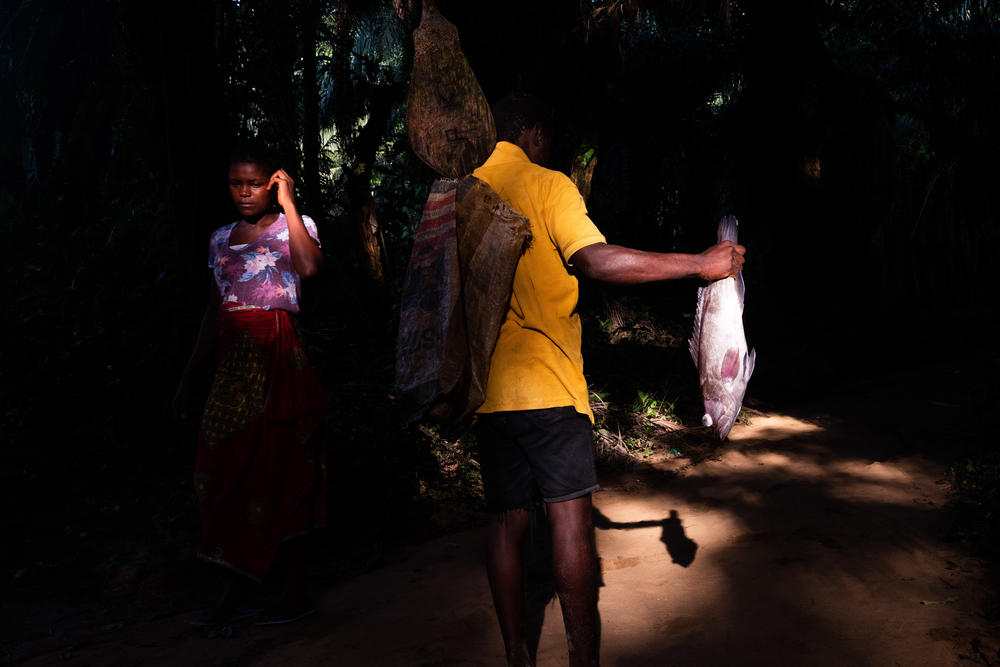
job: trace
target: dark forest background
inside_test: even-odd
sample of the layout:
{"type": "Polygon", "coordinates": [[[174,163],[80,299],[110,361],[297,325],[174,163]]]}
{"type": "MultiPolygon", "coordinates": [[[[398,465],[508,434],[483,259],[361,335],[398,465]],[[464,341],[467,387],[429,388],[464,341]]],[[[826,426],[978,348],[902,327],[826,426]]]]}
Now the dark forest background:
{"type": "MultiPolygon", "coordinates": [[[[398,296],[412,237],[433,172],[414,156],[406,138],[405,113],[417,2],[361,0],[181,0],[156,7],[126,0],[26,0],[0,3],[0,222],[6,247],[0,481],[4,501],[2,585],[28,590],[38,582],[73,578],[65,562],[137,562],[154,557],[187,562],[197,521],[190,484],[194,431],[172,423],[168,407],[205,307],[207,236],[234,218],[225,181],[229,149],[236,135],[254,133],[277,146],[297,184],[299,208],[317,220],[327,259],[322,273],[306,285],[303,319],[311,356],[336,410],[328,425],[335,522],[353,546],[340,545],[345,571],[377,560],[381,546],[441,513],[456,497],[426,490],[449,475],[456,442],[430,429],[400,429],[393,417],[393,368],[398,296]]],[[[986,438],[997,406],[996,265],[1000,121],[1000,7],[985,0],[904,1],[586,0],[437,1],[441,12],[458,27],[465,53],[491,103],[513,89],[532,91],[556,106],[559,122],[555,169],[597,158],[588,208],[611,242],[659,251],[698,252],[712,243],[720,214],[736,213],[748,254],[746,327],[759,361],[748,397],[774,408],[822,395],[835,384],[954,359],[980,374],[952,443],[955,479],[986,517],[997,504],[997,458],[986,438]]],[[[650,357],[636,337],[605,361],[599,335],[647,318],[684,335],[696,299],[693,280],[628,290],[583,285],[588,351],[606,400],[629,404],[639,389],[678,399],[678,419],[697,424],[697,389],[682,340],[666,357],[650,357]],[[632,362],[663,359],[663,369],[632,362]],[[607,379],[613,367],[633,378],[607,379]]]]}

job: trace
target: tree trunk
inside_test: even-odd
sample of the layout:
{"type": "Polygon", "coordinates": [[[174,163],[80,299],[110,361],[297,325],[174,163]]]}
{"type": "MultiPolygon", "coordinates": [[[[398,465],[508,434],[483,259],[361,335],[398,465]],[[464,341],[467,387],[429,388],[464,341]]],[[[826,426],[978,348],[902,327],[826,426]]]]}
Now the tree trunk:
{"type": "Polygon", "coordinates": [[[302,120],[303,172],[302,176],[305,202],[307,209],[317,210],[320,202],[320,191],[319,157],[320,149],[319,93],[318,89],[316,48],[317,36],[317,26],[320,19],[319,5],[317,0],[307,0],[303,2],[301,19],[302,31],[303,67],[303,116],[302,120]]]}
{"type": "MultiPolygon", "coordinates": [[[[343,143],[349,165],[347,191],[349,213],[357,251],[361,256],[358,263],[364,266],[369,283],[381,292],[385,277],[382,259],[382,246],[371,183],[372,170],[392,105],[376,100],[367,105],[370,113],[367,123],[352,138],[354,118],[335,118],[334,123],[343,143]]],[[[336,5],[334,51],[334,88],[341,95],[360,95],[352,78],[350,62],[354,42],[349,0],[339,0],[336,5]]]]}
{"type": "Polygon", "coordinates": [[[382,248],[376,211],[377,209],[374,197],[369,194],[367,201],[361,204],[357,212],[357,219],[362,250],[367,259],[367,265],[368,275],[372,282],[379,286],[383,286],[385,277],[382,259],[382,248]]]}

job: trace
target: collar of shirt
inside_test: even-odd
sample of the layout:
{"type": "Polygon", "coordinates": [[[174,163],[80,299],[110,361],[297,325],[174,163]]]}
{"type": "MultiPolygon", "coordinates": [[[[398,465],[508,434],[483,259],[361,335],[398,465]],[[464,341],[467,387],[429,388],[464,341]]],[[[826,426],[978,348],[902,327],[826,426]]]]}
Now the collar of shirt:
{"type": "Polygon", "coordinates": [[[494,150],[486,164],[492,163],[509,162],[531,162],[525,152],[518,145],[505,141],[498,141],[494,150]]]}

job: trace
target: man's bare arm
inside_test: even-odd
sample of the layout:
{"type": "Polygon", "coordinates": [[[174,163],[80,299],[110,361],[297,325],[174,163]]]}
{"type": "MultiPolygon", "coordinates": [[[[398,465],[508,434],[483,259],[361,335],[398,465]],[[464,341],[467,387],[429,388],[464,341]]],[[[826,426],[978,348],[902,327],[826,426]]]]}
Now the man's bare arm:
{"type": "Polygon", "coordinates": [[[711,247],[699,254],[671,253],[658,253],[599,243],[584,247],[572,255],[569,262],[582,274],[592,279],[615,284],[626,285],[673,279],[696,277],[711,280],[733,276],[741,270],[744,262],[745,247],[730,241],[725,241],[711,247]]]}

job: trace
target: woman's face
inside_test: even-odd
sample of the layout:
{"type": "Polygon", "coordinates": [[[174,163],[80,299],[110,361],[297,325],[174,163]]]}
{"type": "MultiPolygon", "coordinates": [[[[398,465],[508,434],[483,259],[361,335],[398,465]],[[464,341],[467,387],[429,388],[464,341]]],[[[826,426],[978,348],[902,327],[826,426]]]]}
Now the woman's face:
{"type": "Polygon", "coordinates": [[[267,188],[271,174],[266,173],[259,164],[239,162],[231,165],[229,175],[229,186],[232,199],[237,209],[244,218],[258,217],[268,212],[272,204],[272,192],[267,188]]]}

